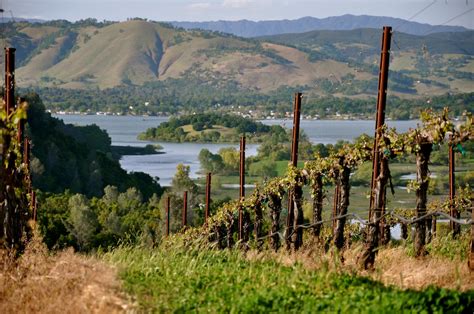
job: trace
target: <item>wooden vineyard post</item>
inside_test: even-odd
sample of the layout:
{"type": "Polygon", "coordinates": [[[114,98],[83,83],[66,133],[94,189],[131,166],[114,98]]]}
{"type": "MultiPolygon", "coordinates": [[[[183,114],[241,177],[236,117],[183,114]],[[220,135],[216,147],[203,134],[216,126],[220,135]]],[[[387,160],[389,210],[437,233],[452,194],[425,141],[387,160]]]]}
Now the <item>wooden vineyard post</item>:
{"type": "MultiPolygon", "coordinates": [[[[295,213],[295,201],[300,202],[302,190],[300,186],[295,186],[294,191],[290,191],[288,195],[288,206],[287,229],[286,243],[287,249],[291,249],[291,242],[295,243],[293,248],[298,249],[302,244],[302,239],[303,229],[296,226],[303,224],[303,212],[301,206],[298,206],[295,213]],[[293,232],[294,233],[293,240],[292,238],[293,232]]],[[[300,126],[301,102],[302,93],[295,93],[294,104],[292,141],[291,158],[291,165],[296,168],[297,167],[298,159],[299,134],[300,126]]]]}
{"type": "MultiPolygon", "coordinates": [[[[239,171],[240,185],[240,189],[239,198],[241,203],[243,202],[245,197],[245,153],[246,137],[242,135],[240,142],[240,162],[239,171]]],[[[241,240],[243,239],[243,228],[244,222],[242,208],[242,204],[241,204],[239,206],[238,228],[239,230],[238,235],[238,239],[241,240]]]]}
{"type": "Polygon", "coordinates": [[[166,211],[166,235],[168,238],[170,231],[170,199],[169,195],[166,199],[165,211],[166,211]]]}
{"type": "Polygon", "coordinates": [[[208,226],[208,221],[210,205],[211,184],[211,173],[207,173],[206,184],[206,191],[205,215],[205,225],[208,226]]]}
{"type": "Polygon", "coordinates": [[[188,201],[188,191],[184,191],[183,198],[183,204],[182,221],[182,225],[183,229],[187,227],[187,219],[188,201]]]}
{"type": "Polygon", "coordinates": [[[374,192],[377,178],[379,174],[380,166],[380,153],[378,150],[378,141],[380,140],[381,132],[381,128],[385,122],[385,117],[386,101],[388,80],[389,64],[390,55],[391,27],[384,26],[383,31],[382,46],[379,77],[376,120],[374,145],[373,150],[373,167],[371,184],[370,205],[369,219],[374,213],[374,192]]]}
{"type": "Polygon", "coordinates": [[[385,194],[387,179],[388,179],[384,171],[388,171],[388,161],[379,150],[378,145],[382,135],[382,127],[385,122],[385,114],[389,68],[391,33],[392,28],[388,26],[384,26],[383,31],[381,53],[379,78],[378,89],[377,107],[375,130],[375,136],[373,148],[373,161],[369,213],[369,219],[370,223],[368,226],[365,249],[361,258],[362,264],[365,269],[373,267],[377,247],[382,230],[380,219],[382,217],[385,206],[385,194]]]}

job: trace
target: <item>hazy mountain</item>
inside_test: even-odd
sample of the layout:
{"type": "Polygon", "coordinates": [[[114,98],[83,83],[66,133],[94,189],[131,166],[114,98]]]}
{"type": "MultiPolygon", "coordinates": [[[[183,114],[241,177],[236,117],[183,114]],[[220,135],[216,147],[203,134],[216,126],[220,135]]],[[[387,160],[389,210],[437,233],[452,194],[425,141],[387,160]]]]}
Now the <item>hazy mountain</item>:
{"type": "Polygon", "coordinates": [[[305,17],[294,20],[278,20],[260,21],[256,22],[247,20],[231,21],[185,22],[171,22],[172,25],[188,29],[199,29],[217,31],[244,37],[255,37],[291,33],[299,33],[317,30],[351,30],[361,28],[375,28],[379,29],[385,25],[392,26],[396,31],[414,35],[424,35],[441,32],[455,32],[466,31],[466,28],[458,26],[437,26],[404,20],[398,18],[363,15],[359,16],[349,15],[338,16],[319,19],[312,17],[305,17]]]}
{"type": "MultiPolygon", "coordinates": [[[[82,89],[106,88],[127,85],[140,86],[147,83],[180,80],[181,86],[193,86],[197,93],[206,86],[219,87],[268,93],[282,87],[302,86],[319,95],[337,95],[355,96],[374,95],[377,85],[381,30],[363,29],[348,31],[316,31],[305,33],[273,36],[256,39],[248,39],[207,31],[189,31],[174,28],[168,24],[135,19],[121,23],[86,20],[75,23],[64,21],[52,21],[39,24],[23,23],[9,24],[5,32],[11,44],[17,48],[17,82],[20,87],[34,86],[82,89]]],[[[392,92],[401,96],[414,97],[420,94],[437,94],[467,92],[472,91],[474,64],[474,31],[452,33],[437,33],[422,37],[395,32],[392,46],[390,72],[390,87],[392,92]]]]}
{"type": "Polygon", "coordinates": [[[42,23],[46,22],[46,20],[34,18],[28,18],[14,17],[14,18],[6,16],[1,19],[0,18],[0,23],[20,22],[38,23],[42,23]]]}

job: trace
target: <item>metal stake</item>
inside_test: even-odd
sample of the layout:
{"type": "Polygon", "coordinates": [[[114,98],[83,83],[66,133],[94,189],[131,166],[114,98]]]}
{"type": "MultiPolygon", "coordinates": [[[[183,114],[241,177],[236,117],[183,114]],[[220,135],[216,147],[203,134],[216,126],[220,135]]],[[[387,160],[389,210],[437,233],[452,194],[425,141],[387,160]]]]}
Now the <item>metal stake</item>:
{"type": "MultiPolygon", "coordinates": [[[[245,153],[246,137],[242,135],[240,142],[240,165],[239,169],[240,179],[240,192],[239,197],[241,202],[244,200],[245,196],[245,153]]],[[[243,218],[242,205],[240,205],[239,208],[239,219],[238,224],[239,228],[239,232],[238,236],[240,241],[243,237],[243,218]]]]}
{"type": "Polygon", "coordinates": [[[170,197],[168,196],[166,200],[165,211],[166,209],[166,236],[169,236],[170,230],[170,197]]]}
{"type": "Polygon", "coordinates": [[[182,222],[183,227],[184,229],[187,225],[187,218],[188,200],[188,191],[185,191],[183,197],[183,205],[182,222]]]}

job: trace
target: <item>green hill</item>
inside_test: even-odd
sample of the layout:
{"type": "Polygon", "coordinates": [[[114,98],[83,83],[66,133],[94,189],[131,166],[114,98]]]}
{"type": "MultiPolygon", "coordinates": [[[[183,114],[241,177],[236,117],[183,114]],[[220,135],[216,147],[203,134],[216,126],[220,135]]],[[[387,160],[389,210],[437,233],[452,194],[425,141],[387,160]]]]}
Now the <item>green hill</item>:
{"type": "MultiPolygon", "coordinates": [[[[192,86],[192,90],[188,92],[192,98],[207,86],[219,89],[227,89],[266,95],[284,87],[303,89],[315,97],[333,97],[365,98],[376,96],[381,30],[361,29],[349,31],[317,31],[299,34],[290,34],[250,39],[241,38],[226,34],[207,31],[177,29],[167,24],[136,19],[125,22],[109,22],[99,23],[93,19],[72,23],[65,21],[54,21],[41,24],[32,24],[25,22],[7,24],[5,32],[10,43],[17,48],[18,69],[16,78],[19,87],[82,89],[90,90],[156,84],[166,89],[176,80],[180,81],[180,86],[192,86]]],[[[472,92],[474,65],[474,31],[451,33],[438,33],[425,36],[417,36],[394,32],[389,90],[392,95],[405,98],[472,92]]],[[[181,94],[180,89],[171,94],[181,94]]]]}

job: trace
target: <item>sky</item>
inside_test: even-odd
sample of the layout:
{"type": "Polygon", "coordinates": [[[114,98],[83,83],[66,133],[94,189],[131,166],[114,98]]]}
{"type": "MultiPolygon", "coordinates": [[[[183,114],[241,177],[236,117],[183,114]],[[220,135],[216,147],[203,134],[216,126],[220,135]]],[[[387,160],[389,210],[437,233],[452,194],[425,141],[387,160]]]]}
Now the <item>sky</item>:
{"type": "Polygon", "coordinates": [[[157,21],[191,21],[236,20],[244,19],[253,20],[267,20],[294,19],[306,16],[321,18],[346,14],[360,15],[391,16],[434,25],[460,25],[474,30],[474,0],[0,0],[6,16],[10,16],[10,12],[15,17],[46,19],[64,19],[72,21],[88,18],[95,18],[99,20],[121,21],[131,17],[137,17],[146,18],[157,21]]]}

